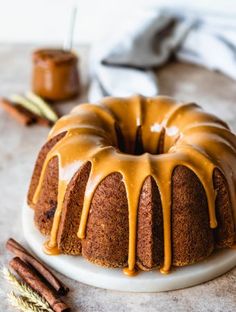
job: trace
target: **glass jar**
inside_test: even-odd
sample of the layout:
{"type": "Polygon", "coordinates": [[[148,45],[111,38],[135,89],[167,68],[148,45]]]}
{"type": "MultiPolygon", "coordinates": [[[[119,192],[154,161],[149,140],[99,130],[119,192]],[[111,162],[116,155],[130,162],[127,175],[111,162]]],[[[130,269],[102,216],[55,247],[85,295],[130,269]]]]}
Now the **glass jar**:
{"type": "Polygon", "coordinates": [[[32,87],[33,91],[38,95],[47,100],[56,101],[60,101],[67,100],[74,97],[78,96],[80,89],[79,81],[78,64],[78,57],[74,52],[70,51],[66,51],[59,49],[42,49],[36,50],[33,54],[33,64],[32,87]]]}

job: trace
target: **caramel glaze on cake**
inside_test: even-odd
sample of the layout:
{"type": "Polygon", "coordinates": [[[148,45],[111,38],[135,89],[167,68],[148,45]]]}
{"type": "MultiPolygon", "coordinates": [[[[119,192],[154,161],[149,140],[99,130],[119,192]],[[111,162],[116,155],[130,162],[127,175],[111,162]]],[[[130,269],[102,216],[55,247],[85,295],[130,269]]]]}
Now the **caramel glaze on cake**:
{"type": "Polygon", "coordinates": [[[133,275],[137,267],[145,271],[159,266],[162,273],[167,273],[172,266],[182,266],[197,262],[209,256],[215,248],[231,247],[235,240],[236,201],[235,197],[236,175],[236,138],[225,123],[216,117],[203,111],[199,106],[193,103],[184,104],[167,97],[146,98],[141,96],[135,96],[128,98],[105,98],[98,104],[83,104],[78,106],[68,115],[60,119],[51,131],[47,142],[39,153],[28,194],[28,204],[35,209],[35,222],[42,234],[51,235],[44,248],[47,253],[52,255],[60,253],[76,255],[82,255],[90,261],[108,267],[123,267],[126,274],[133,275]]]}

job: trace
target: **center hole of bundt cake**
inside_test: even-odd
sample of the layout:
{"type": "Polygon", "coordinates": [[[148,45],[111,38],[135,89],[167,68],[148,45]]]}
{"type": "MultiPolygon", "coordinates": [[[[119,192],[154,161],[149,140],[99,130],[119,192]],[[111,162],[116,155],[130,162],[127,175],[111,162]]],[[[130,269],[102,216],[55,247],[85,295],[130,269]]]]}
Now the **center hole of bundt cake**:
{"type": "MultiPolygon", "coordinates": [[[[119,149],[122,153],[134,155],[141,155],[145,153],[149,153],[151,154],[158,155],[166,153],[166,151],[164,151],[164,146],[166,134],[169,138],[173,137],[173,144],[176,142],[179,137],[179,133],[177,136],[177,131],[174,136],[171,132],[169,135],[170,129],[167,129],[163,126],[159,131],[160,134],[156,145],[155,151],[151,150],[150,150],[146,147],[150,144],[144,144],[143,139],[142,126],[137,127],[135,138],[129,141],[129,140],[121,130],[119,126],[117,126],[116,133],[117,131],[118,147],[119,149]]],[[[168,141],[172,141],[172,139],[168,141]]],[[[152,135],[149,136],[152,137],[152,135]]],[[[151,130],[150,133],[152,132],[151,130]]]]}

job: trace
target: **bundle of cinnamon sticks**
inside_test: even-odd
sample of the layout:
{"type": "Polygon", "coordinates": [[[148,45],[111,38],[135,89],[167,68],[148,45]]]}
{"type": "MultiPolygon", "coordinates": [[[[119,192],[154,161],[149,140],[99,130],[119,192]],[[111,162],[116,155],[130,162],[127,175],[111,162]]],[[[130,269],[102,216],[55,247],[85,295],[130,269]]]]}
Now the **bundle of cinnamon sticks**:
{"type": "Polygon", "coordinates": [[[11,116],[20,123],[26,126],[29,126],[33,124],[38,124],[44,126],[51,126],[57,121],[58,117],[56,113],[49,104],[48,104],[41,98],[32,92],[28,92],[24,95],[13,95],[10,99],[4,98],[0,98],[0,106],[11,116]]]}
{"type": "Polygon", "coordinates": [[[37,259],[31,254],[21,245],[13,239],[11,237],[6,244],[6,248],[16,256],[9,262],[10,268],[14,270],[21,279],[36,292],[48,302],[53,311],[58,312],[67,312],[71,309],[63,302],[61,298],[67,294],[69,290],[43,263],[37,259]]]}

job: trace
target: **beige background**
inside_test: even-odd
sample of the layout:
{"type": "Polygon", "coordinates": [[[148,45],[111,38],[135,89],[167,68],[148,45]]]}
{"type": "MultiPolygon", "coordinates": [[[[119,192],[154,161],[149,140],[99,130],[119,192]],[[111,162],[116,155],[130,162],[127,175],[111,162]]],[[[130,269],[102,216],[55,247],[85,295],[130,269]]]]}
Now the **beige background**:
{"type": "MultiPolygon", "coordinates": [[[[154,294],[138,294],[124,293],[99,289],[84,285],[62,277],[63,281],[68,284],[71,290],[68,300],[74,311],[87,312],[106,312],[115,311],[119,312],[164,311],[198,311],[231,312],[236,311],[236,267],[235,269],[221,277],[204,284],[184,290],[154,294]]],[[[0,109],[0,243],[0,264],[6,264],[9,258],[4,247],[5,241],[11,236],[24,243],[21,224],[21,208],[27,189],[36,156],[48,133],[48,129],[36,126],[29,128],[19,125],[4,112],[0,109]]],[[[201,68],[185,64],[172,63],[158,71],[159,84],[161,93],[171,95],[186,101],[195,101],[201,105],[207,110],[216,114],[226,120],[235,131],[236,129],[236,83],[223,75],[217,73],[213,73],[201,68]]],[[[29,87],[30,75],[30,57],[33,47],[22,45],[0,45],[0,96],[7,96],[13,93],[26,91],[29,87]]],[[[79,46],[79,51],[82,60],[83,94],[77,101],[66,104],[57,104],[57,110],[64,113],[68,111],[77,103],[85,101],[88,81],[86,64],[88,56],[88,48],[79,46]]],[[[10,312],[14,310],[8,305],[6,298],[8,287],[0,277],[0,311],[10,312]]]]}

